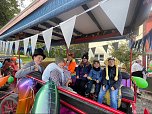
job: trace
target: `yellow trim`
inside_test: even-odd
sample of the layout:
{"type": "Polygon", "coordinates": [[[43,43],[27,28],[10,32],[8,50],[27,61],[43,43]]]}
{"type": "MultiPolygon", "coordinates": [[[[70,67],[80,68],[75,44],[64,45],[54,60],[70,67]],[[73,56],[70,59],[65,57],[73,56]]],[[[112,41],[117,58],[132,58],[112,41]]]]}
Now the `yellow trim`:
{"type": "MultiPolygon", "coordinates": [[[[115,59],[116,72],[116,75],[114,79],[116,82],[118,79],[118,66],[120,63],[121,62],[117,59],[115,59]]],[[[106,80],[109,80],[108,67],[108,59],[104,61],[104,63],[106,66],[106,80]]]]}

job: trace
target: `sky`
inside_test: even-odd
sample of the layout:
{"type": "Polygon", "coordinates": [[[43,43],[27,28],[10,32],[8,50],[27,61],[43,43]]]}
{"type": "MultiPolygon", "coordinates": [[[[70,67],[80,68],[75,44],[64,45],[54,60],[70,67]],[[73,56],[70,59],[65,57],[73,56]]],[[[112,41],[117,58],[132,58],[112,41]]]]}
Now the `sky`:
{"type": "MultiPolygon", "coordinates": [[[[23,10],[31,4],[32,0],[24,0],[22,5],[20,5],[21,12],[23,10]]],[[[18,0],[19,4],[21,4],[20,0],[18,0]]]]}

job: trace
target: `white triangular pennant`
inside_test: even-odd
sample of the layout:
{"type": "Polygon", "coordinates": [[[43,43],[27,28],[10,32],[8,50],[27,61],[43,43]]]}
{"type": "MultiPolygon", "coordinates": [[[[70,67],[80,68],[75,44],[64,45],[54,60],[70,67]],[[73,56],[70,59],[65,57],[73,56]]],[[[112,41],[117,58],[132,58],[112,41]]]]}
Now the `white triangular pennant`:
{"type": "Polygon", "coordinates": [[[2,41],[1,52],[3,52],[3,49],[4,41],[2,41]]]}
{"type": "Polygon", "coordinates": [[[31,44],[32,50],[32,54],[34,54],[35,49],[37,40],[38,38],[38,34],[37,34],[31,37],[31,44]]]}
{"type": "Polygon", "coordinates": [[[104,1],[99,2],[100,7],[102,8],[105,13],[109,18],[121,34],[122,35],[123,35],[123,31],[124,29],[127,16],[130,2],[130,0],[108,0],[106,1],[102,2],[104,1]],[[119,3],[119,8],[118,6],[119,3]]]}
{"type": "Polygon", "coordinates": [[[1,41],[1,48],[0,49],[2,53],[3,50],[3,41],[1,41]]]}
{"type": "Polygon", "coordinates": [[[29,43],[29,38],[27,38],[23,40],[24,44],[24,55],[26,55],[27,50],[29,43]]]}
{"type": "Polygon", "coordinates": [[[3,52],[5,52],[5,49],[6,43],[7,42],[3,41],[3,52]]]}
{"type": "Polygon", "coordinates": [[[61,23],[60,24],[61,29],[66,42],[68,48],[69,48],[71,41],[72,36],[75,23],[76,17],[77,16],[73,16],[73,17],[61,23]]]}
{"type": "Polygon", "coordinates": [[[49,53],[50,49],[51,41],[53,28],[49,28],[51,29],[48,29],[42,32],[42,33],[44,40],[48,53],[49,53]]]}
{"type": "Polygon", "coordinates": [[[15,54],[17,54],[19,47],[19,41],[15,41],[15,54]]]}
{"type": "Polygon", "coordinates": [[[10,42],[9,49],[9,55],[13,54],[12,53],[12,47],[14,42],[12,42],[14,41],[10,42]]]}
{"type": "Polygon", "coordinates": [[[7,41],[5,47],[5,53],[6,55],[8,51],[9,41],[7,41]]]}

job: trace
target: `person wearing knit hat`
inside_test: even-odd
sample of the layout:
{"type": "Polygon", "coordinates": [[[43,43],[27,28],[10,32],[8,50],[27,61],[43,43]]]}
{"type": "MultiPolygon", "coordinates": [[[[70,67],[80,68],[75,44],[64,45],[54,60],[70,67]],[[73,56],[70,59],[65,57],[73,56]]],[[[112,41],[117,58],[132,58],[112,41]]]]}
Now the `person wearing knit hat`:
{"type": "Polygon", "coordinates": [[[84,97],[85,93],[85,86],[88,81],[88,79],[87,78],[92,67],[91,66],[90,62],[88,60],[88,53],[86,53],[82,56],[82,60],[78,66],[76,70],[76,78],[75,87],[75,91],[81,95],[83,95],[84,97]]]}
{"type": "Polygon", "coordinates": [[[110,91],[110,106],[115,109],[119,108],[118,107],[118,102],[116,101],[118,101],[117,97],[119,88],[121,84],[122,78],[122,76],[118,68],[119,63],[120,63],[118,59],[117,61],[117,59],[113,57],[109,57],[104,63],[105,63],[106,67],[103,71],[101,85],[102,85],[100,89],[100,91],[98,97],[98,102],[101,103],[102,103],[103,99],[105,95],[108,90],[110,91]]]}

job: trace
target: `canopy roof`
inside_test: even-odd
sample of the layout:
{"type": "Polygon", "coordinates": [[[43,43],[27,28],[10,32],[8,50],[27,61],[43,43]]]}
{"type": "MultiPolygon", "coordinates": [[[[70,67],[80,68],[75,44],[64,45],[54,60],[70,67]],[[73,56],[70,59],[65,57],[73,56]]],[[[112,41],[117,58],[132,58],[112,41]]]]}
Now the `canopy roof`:
{"type": "MultiPolygon", "coordinates": [[[[77,15],[94,6],[99,2],[102,0],[37,0],[33,3],[27,8],[17,16],[13,19],[5,26],[0,30],[0,40],[10,40],[10,41],[18,39],[23,39],[34,35],[40,33],[45,30],[54,26],[58,25],[62,22],[70,18],[75,15],[77,15]]],[[[120,39],[125,38],[125,35],[136,29],[139,25],[143,23],[146,18],[147,18],[150,11],[151,5],[151,3],[147,3],[147,0],[131,0],[125,25],[124,36],[121,36],[117,29],[104,12],[100,7],[98,7],[78,17],[77,17],[75,26],[72,39],[72,43],[76,43],[89,42],[103,40],[120,39]]],[[[52,45],[63,44],[65,43],[60,27],[58,27],[53,29],[52,45]]],[[[40,34],[38,38],[38,41],[43,42],[43,38],[41,34],[40,34]]]]}

